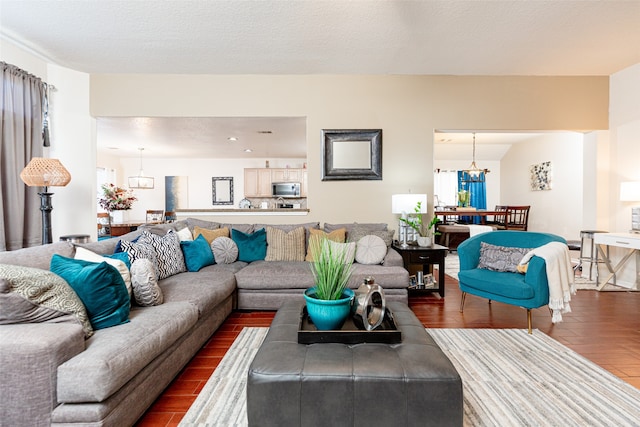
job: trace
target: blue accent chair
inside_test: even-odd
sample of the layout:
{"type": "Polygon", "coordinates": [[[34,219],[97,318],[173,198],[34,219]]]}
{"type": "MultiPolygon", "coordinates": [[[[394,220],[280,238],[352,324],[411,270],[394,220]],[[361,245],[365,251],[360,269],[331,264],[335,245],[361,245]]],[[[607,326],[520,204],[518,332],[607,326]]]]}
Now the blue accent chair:
{"type": "Polygon", "coordinates": [[[481,242],[506,247],[535,248],[554,241],[566,243],[565,239],[559,236],[547,233],[505,230],[483,233],[467,239],[458,246],[457,250],[460,262],[459,285],[462,295],[460,310],[462,314],[465,298],[467,293],[503,303],[520,306],[527,309],[528,333],[532,333],[531,309],[540,307],[549,303],[549,293],[545,262],[542,258],[535,256],[531,258],[526,274],[507,272],[501,272],[477,268],[479,263],[481,242]]]}

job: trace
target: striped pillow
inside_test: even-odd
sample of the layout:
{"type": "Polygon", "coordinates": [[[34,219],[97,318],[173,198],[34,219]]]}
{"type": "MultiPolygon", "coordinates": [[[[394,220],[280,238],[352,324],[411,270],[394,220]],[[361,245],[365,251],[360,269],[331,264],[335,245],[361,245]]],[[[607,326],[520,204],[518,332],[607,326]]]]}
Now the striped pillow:
{"type": "Polygon", "coordinates": [[[305,231],[304,227],[298,227],[288,232],[274,227],[267,226],[266,230],[267,246],[267,253],[264,261],[304,261],[306,252],[305,231]]]}

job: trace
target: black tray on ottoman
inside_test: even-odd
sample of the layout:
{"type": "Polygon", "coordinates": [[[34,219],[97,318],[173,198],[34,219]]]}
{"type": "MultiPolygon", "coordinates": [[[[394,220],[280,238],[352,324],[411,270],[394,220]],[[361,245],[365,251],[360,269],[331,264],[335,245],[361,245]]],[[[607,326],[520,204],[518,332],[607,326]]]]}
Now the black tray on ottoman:
{"type": "Polygon", "coordinates": [[[358,328],[353,321],[353,316],[349,315],[342,326],[340,330],[318,330],[309,317],[305,304],[302,309],[300,317],[300,322],[298,332],[298,343],[302,344],[325,343],[342,343],[346,344],[369,343],[385,343],[389,344],[401,342],[401,334],[396,325],[392,313],[387,307],[382,324],[372,331],[368,331],[358,328]]]}

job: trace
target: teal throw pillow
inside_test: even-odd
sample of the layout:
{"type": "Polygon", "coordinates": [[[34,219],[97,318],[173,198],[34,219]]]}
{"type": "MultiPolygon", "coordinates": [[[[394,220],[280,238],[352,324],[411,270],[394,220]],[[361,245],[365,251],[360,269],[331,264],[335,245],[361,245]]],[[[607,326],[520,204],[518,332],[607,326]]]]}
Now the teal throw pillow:
{"type": "Polygon", "coordinates": [[[181,241],[180,244],[183,252],[187,270],[190,272],[196,272],[206,266],[214,264],[214,256],[210,246],[204,235],[200,234],[195,240],[189,241],[181,241]]]}
{"type": "Polygon", "coordinates": [[[92,326],[97,330],[129,322],[129,316],[130,298],[125,284],[121,275],[116,268],[106,262],[98,263],[69,258],[54,254],[50,263],[50,270],[67,281],[84,304],[92,326]]]}
{"type": "Polygon", "coordinates": [[[263,227],[252,234],[248,234],[232,228],[232,239],[236,244],[238,248],[238,261],[250,262],[258,260],[265,260],[267,248],[266,231],[263,227]]]}
{"type": "Polygon", "coordinates": [[[129,270],[131,267],[131,263],[128,255],[127,252],[116,252],[116,253],[109,255],[102,255],[102,256],[113,259],[119,260],[124,262],[129,270]]]}

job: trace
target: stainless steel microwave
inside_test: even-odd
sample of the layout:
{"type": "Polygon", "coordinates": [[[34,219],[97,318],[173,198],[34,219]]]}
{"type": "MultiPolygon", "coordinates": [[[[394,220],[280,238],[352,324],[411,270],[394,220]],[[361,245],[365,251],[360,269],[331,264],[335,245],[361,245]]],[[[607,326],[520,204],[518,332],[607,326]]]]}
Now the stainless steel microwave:
{"type": "Polygon", "coordinates": [[[277,182],[272,184],[272,197],[293,198],[300,198],[301,184],[298,182],[277,182]]]}

